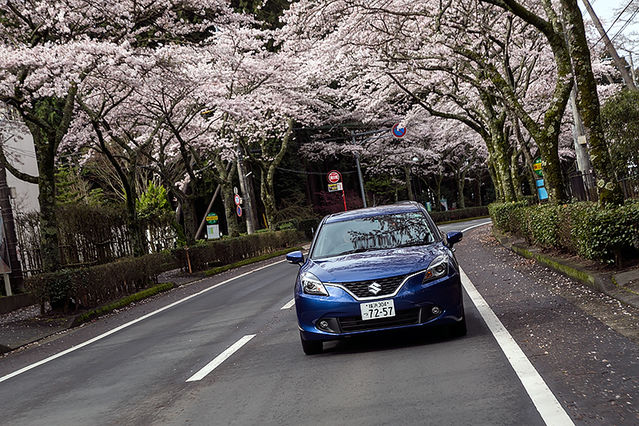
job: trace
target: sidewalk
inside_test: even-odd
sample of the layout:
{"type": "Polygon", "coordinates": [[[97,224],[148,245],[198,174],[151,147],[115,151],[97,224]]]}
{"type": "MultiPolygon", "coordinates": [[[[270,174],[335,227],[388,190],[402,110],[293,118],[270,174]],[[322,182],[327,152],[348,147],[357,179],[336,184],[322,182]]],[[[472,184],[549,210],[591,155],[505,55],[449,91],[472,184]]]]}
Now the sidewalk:
{"type": "Polygon", "coordinates": [[[628,305],[639,308],[639,265],[618,269],[614,269],[593,261],[584,260],[577,257],[544,251],[538,248],[526,244],[525,240],[511,237],[502,233],[492,226],[494,237],[505,247],[524,257],[534,260],[562,274],[575,279],[628,305]]]}
{"type": "MultiPolygon", "coordinates": [[[[76,315],[72,314],[56,317],[46,315],[41,318],[39,305],[33,305],[0,315],[0,356],[4,353],[8,352],[65,331],[71,327],[76,315]]],[[[182,272],[178,269],[161,274],[157,283],[173,282],[178,286],[184,285],[202,278],[200,274],[189,275],[182,272]]],[[[117,314],[117,310],[113,313],[117,314]]]]}

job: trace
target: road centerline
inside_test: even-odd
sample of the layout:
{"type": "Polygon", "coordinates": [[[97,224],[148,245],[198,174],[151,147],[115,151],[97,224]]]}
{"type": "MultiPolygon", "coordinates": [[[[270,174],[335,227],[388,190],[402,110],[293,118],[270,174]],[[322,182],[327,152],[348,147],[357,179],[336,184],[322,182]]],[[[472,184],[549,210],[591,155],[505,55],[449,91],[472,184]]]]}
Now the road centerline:
{"type": "Polygon", "coordinates": [[[187,378],[186,382],[190,382],[199,381],[205,377],[246,344],[254,337],[257,335],[252,334],[250,335],[246,335],[244,336],[224,351],[201,369],[188,379],[187,378]]]}
{"type": "Polygon", "coordinates": [[[105,338],[144,320],[201,295],[221,286],[251,274],[272,266],[285,262],[285,260],[281,260],[252,270],[231,278],[206,288],[194,294],[185,297],[179,300],[112,329],[86,341],[67,349],[57,353],[37,362],[28,365],[4,376],[0,377],[0,383],[19,375],[39,366],[43,365],[63,356],[89,345],[105,338]]]}
{"type": "Polygon", "coordinates": [[[293,298],[283,306],[282,306],[281,310],[286,310],[291,308],[295,303],[295,299],[293,298]]]}

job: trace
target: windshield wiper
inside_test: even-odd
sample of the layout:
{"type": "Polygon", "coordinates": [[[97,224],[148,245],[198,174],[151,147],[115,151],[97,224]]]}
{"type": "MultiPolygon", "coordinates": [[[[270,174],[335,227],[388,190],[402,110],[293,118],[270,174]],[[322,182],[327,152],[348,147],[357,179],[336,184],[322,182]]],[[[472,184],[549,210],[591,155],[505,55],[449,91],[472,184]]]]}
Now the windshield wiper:
{"type": "Polygon", "coordinates": [[[352,254],[356,253],[360,253],[368,251],[377,250],[374,248],[365,248],[361,247],[363,248],[359,248],[347,251],[340,254],[341,255],[352,254]]]}
{"type": "Polygon", "coordinates": [[[406,247],[419,246],[430,244],[429,242],[425,241],[414,241],[412,242],[406,243],[395,246],[398,248],[406,247]]]}

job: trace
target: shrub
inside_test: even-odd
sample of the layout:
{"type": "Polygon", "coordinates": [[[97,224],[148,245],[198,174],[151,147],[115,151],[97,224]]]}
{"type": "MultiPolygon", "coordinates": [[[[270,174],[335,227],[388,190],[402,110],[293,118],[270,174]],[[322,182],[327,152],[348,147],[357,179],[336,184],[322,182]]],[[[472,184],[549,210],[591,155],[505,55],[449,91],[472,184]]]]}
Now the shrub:
{"type": "MultiPolygon", "coordinates": [[[[65,269],[51,273],[40,274],[25,279],[25,287],[43,304],[48,301],[54,310],[67,312],[72,309],[95,307],[146,288],[152,284],[157,284],[157,276],[163,272],[180,267],[188,269],[184,248],[151,254],[135,258],[124,258],[112,263],[72,269],[65,269]]],[[[188,249],[193,271],[205,269],[210,266],[224,265],[286,247],[291,247],[303,239],[303,233],[295,230],[268,232],[198,244],[188,249]]]]}
{"type": "Polygon", "coordinates": [[[580,255],[586,258],[609,263],[620,263],[624,260],[636,257],[639,252],[639,202],[631,201],[622,206],[601,208],[595,203],[584,202],[561,205],[524,206],[517,203],[494,203],[489,208],[493,222],[498,229],[512,233],[526,239],[530,243],[545,248],[552,248],[580,255]]]}
{"type": "MultiPolygon", "coordinates": [[[[187,249],[192,271],[200,271],[210,267],[224,265],[236,262],[246,258],[258,256],[274,250],[293,246],[304,239],[304,234],[300,231],[288,229],[274,232],[264,232],[232,238],[225,238],[220,240],[201,243],[187,249]]],[[[188,269],[186,250],[180,249],[172,251],[183,269],[188,269]]]]}
{"type": "Polygon", "coordinates": [[[440,223],[445,222],[465,219],[478,217],[485,216],[489,216],[488,207],[486,206],[481,206],[475,207],[437,212],[430,212],[430,215],[435,222],[436,223],[440,223]]]}

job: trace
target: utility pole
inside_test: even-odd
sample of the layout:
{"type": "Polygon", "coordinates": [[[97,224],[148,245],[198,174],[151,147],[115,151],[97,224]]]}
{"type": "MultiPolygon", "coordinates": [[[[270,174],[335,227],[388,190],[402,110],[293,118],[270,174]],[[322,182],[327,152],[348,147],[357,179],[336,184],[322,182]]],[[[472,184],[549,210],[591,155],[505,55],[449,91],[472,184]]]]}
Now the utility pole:
{"type": "Polygon", "coordinates": [[[570,103],[573,115],[574,123],[573,130],[574,144],[578,169],[583,175],[589,173],[592,168],[588,151],[587,151],[585,131],[581,117],[576,104],[576,94],[574,86],[571,92],[570,103]]]}
{"type": "Polygon", "coordinates": [[[633,80],[627,71],[624,64],[618,54],[606,32],[588,0],[582,0],[583,3],[587,10],[601,37],[605,44],[606,49],[612,57],[615,64],[619,70],[626,86],[632,90],[638,90],[633,80]]]}
{"type": "Polygon", "coordinates": [[[10,278],[14,291],[23,291],[23,271],[17,253],[17,238],[11,202],[11,197],[10,190],[7,184],[6,175],[6,170],[4,165],[0,163],[0,206],[4,228],[6,232],[6,241],[9,261],[11,269],[10,278]]]}

